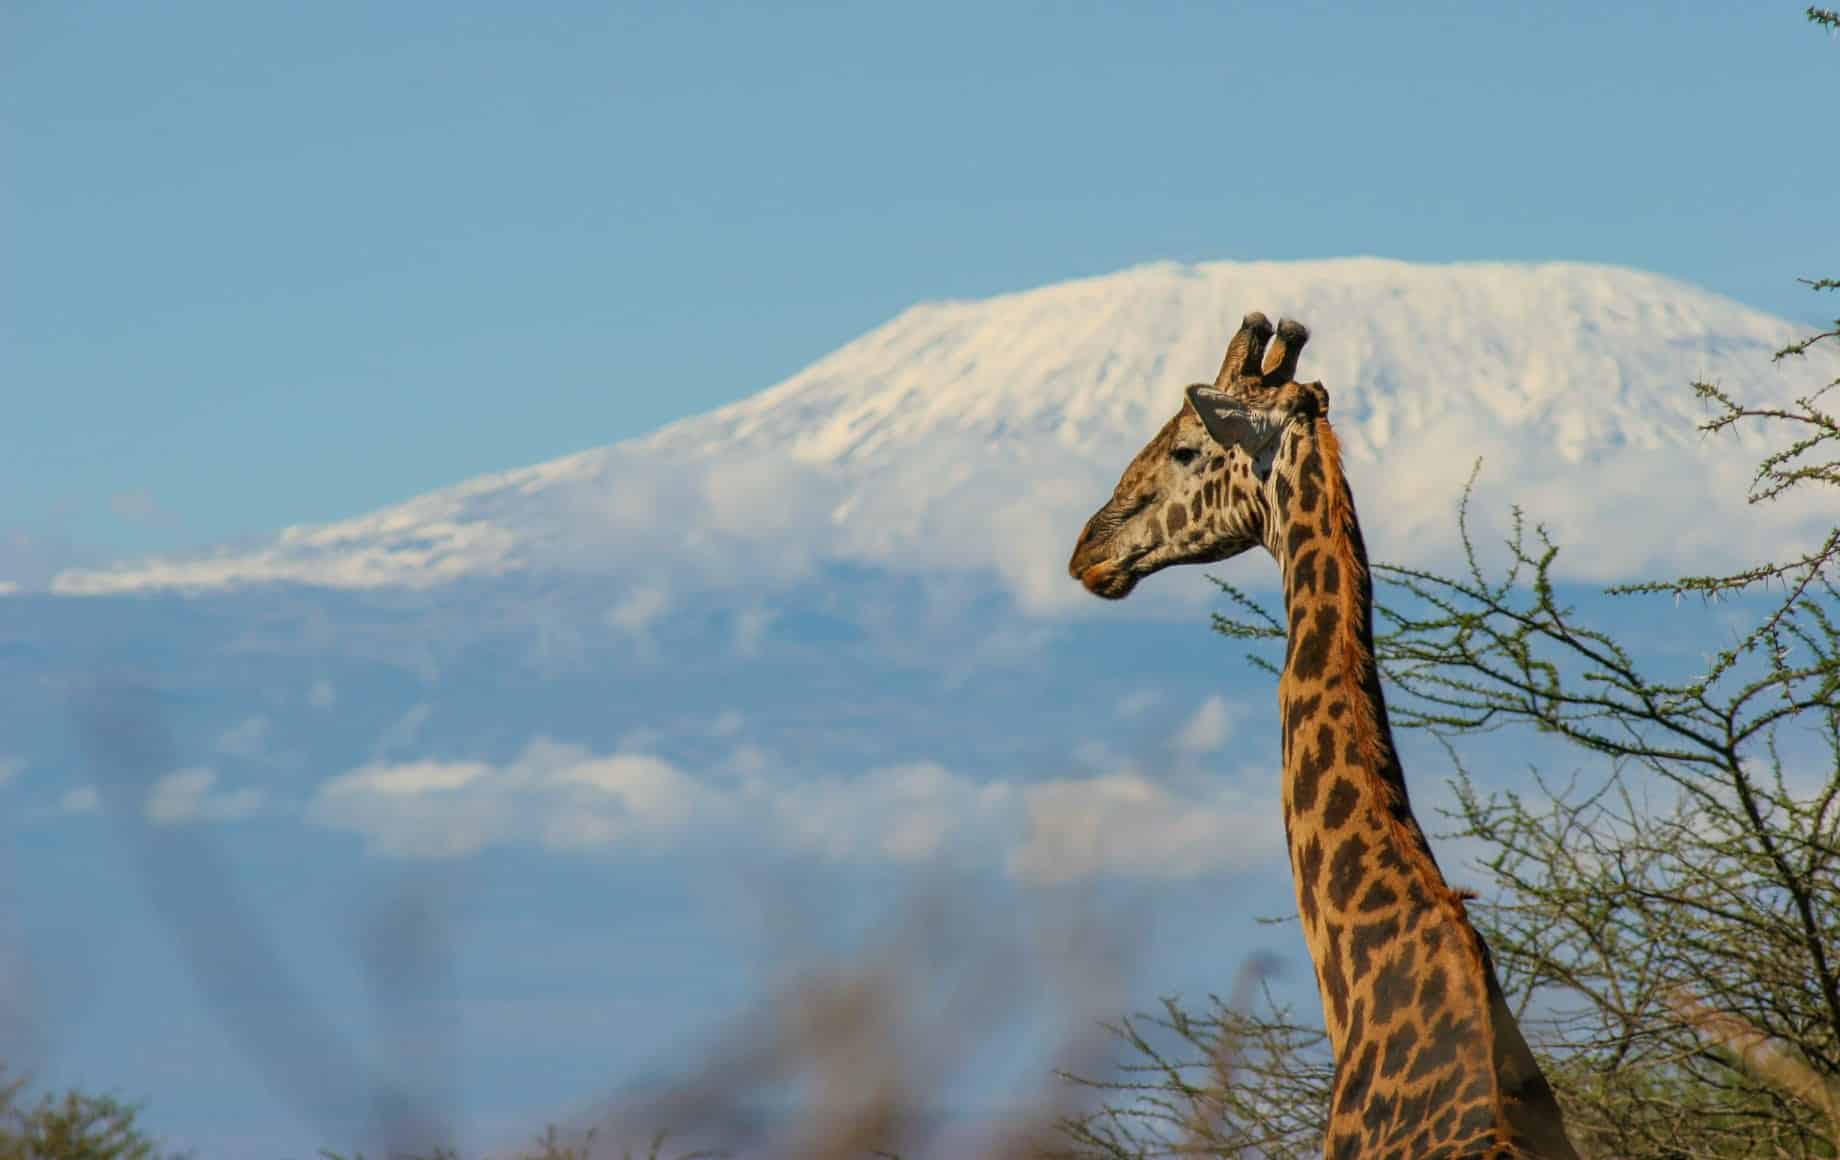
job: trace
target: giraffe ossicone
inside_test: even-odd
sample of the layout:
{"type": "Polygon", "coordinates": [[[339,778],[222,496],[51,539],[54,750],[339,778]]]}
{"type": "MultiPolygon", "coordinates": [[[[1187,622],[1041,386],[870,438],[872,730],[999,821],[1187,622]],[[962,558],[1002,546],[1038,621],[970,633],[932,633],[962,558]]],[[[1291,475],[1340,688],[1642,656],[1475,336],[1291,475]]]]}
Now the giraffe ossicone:
{"type": "Polygon", "coordinates": [[[1283,819],[1303,933],[1315,970],[1336,1069],[1324,1153],[1332,1158],[1575,1158],[1558,1105],[1502,994],[1487,947],[1468,919],[1462,894],[1450,888],[1411,809],[1373,657],[1371,582],[1361,534],[1322,384],[1294,381],[1309,331],[1298,322],[1248,314],[1229,344],[1215,383],[1187,387],[1182,407],[1126,467],[1110,499],[1085,523],[1069,564],[1070,573],[1096,596],[1122,600],[1143,578],[1174,565],[1220,562],[1262,545],[1280,565],[1289,638],[1279,691],[1283,772],[1283,819]]]}

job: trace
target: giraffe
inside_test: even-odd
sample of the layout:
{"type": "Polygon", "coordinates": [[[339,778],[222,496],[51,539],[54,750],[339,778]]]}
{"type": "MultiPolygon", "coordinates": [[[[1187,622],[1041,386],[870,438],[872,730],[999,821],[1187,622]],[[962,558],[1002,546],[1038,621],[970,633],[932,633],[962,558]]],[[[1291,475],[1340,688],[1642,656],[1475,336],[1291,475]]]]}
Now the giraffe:
{"type": "Polygon", "coordinates": [[[1183,407],[1130,462],[1109,501],[1087,520],[1068,569],[1093,595],[1124,599],[1142,578],[1170,566],[1222,561],[1261,544],[1280,564],[1288,625],[1288,648],[1280,683],[1284,828],[1304,937],[1315,969],[1336,1070],[1324,1154],[1333,1158],[1573,1158],[1559,1107],[1502,994],[1488,949],[1466,916],[1465,894],[1449,887],[1410,805],[1372,653],[1372,580],[1323,385],[1293,380],[1308,330],[1287,318],[1275,330],[1263,314],[1252,313],[1231,340],[1215,383],[1188,386],[1183,407]]]}

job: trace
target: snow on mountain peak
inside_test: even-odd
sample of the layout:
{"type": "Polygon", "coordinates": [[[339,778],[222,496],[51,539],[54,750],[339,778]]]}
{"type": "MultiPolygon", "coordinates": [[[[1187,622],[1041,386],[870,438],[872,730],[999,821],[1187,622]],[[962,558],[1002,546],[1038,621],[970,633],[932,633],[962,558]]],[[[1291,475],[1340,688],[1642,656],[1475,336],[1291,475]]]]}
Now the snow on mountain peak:
{"type": "Polygon", "coordinates": [[[1375,554],[1425,564],[1448,563],[1455,548],[1452,508],[1477,456],[1485,460],[1479,515],[1517,500],[1567,544],[1572,575],[1602,580],[1763,557],[1819,513],[1791,504],[1748,510],[1741,501],[1759,445],[1697,432],[1703,412],[1688,383],[1710,379],[1752,397],[1781,397],[1836,373],[1825,366],[1773,368],[1769,355],[1798,333],[1793,325],[1691,287],[1640,271],[1570,263],[1425,265],[1357,258],[1301,262],[1158,263],[991,299],[919,304],[770,389],[636,440],[470,481],[355,520],[287,531],[259,549],[59,575],[55,591],[88,593],[160,588],[205,589],[275,580],[345,587],[428,586],[462,576],[550,566],[617,573],[637,567],[715,582],[790,578],[827,559],[911,569],[995,569],[1028,609],[1046,612],[1080,599],[1061,567],[1081,519],[1103,499],[1128,457],[1180,404],[1183,385],[1211,378],[1226,340],[1246,310],[1303,319],[1314,331],[1302,374],[1325,382],[1375,554]]]}

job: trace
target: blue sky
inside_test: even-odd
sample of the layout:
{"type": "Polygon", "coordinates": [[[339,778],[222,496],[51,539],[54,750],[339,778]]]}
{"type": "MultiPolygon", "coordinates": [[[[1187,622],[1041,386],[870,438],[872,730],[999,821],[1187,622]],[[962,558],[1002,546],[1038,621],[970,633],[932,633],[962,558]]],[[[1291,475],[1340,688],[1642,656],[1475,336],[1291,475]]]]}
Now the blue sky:
{"type": "Polygon", "coordinates": [[[1371,9],[1291,2],[1224,6],[315,5],[9,5],[0,39],[3,289],[0,560],[19,573],[70,558],[188,547],[354,513],[472,475],[630,436],[756,391],[920,299],[996,293],[1161,258],[1277,258],[1367,254],[1425,260],[1569,258],[1641,266],[1798,318],[1820,306],[1792,279],[1831,272],[1839,255],[1821,229],[1840,183],[1840,154],[1824,148],[1840,63],[1793,5],[1572,4],[1509,9],[1453,3],[1371,9]]]}
{"type": "MultiPolygon", "coordinates": [[[[11,4],[0,21],[0,581],[95,557],[188,548],[369,510],[460,479],[630,437],[760,390],[920,300],[995,294],[1151,261],[1377,255],[1415,260],[1568,259],[1643,267],[1797,319],[1829,306],[1793,279],[1840,272],[1830,226],[1840,155],[1828,147],[1840,56],[1792,5],[1424,6],[1373,13],[1320,5],[593,6],[11,4]]],[[[1228,968],[1275,937],[1249,919],[1289,905],[1278,841],[1269,682],[1190,620],[1140,621],[1084,605],[1085,619],[1019,624],[1008,595],[955,579],[836,568],[772,591],[704,592],[639,551],[618,577],[484,576],[424,592],[260,588],[202,598],[9,596],[0,607],[0,933],[23,932],[0,971],[30,1009],[0,1009],[0,1043],[45,1079],[145,1097],[154,1126],[210,1156],[299,1154],[354,1138],[366,1112],[316,1119],[236,1036],[237,1019],[280,1021],[259,976],[212,992],[180,928],[213,936],[216,906],[270,939],[343,1041],[369,1049],[391,1027],[358,951],[393,897],[431,897],[454,955],[402,1017],[456,1020],[447,1105],[474,1140],[495,1141],[685,1063],[776,966],[763,894],[778,890],[847,927],[913,888],[912,864],[885,856],[913,799],[965,830],[971,892],[1041,901],[960,802],[996,786],[1017,818],[1104,816],[1143,864],[1046,889],[1116,901],[1147,927],[1129,1005],[1225,988],[1228,968]],[[86,754],[69,693],[116,664],[150,674],[175,735],[169,760],[134,771],[176,791],[174,817],[86,754]],[[674,769],[726,824],[639,848],[562,849],[578,780],[671,788],[674,769]],[[353,795],[344,811],[317,809],[338,785],[378,788],[378,773],[424,782],[464,773],[476,796],[425,797],[487,824],[477,853],[419,860],[377,853],[420,804],[353,795]],[[552,674],[540,647],[551,627],[566,646],[552,674]]],[[[1700,648],[1662,609],[1640,624],[1600,598],[1586,606],[1669,648],[1700,648]]],[[[1438,802],[1441,752],[1414,748],[1415,801],[1438,802]]],[[[235,920],[213,952],[236,965],[235,920]]]]}

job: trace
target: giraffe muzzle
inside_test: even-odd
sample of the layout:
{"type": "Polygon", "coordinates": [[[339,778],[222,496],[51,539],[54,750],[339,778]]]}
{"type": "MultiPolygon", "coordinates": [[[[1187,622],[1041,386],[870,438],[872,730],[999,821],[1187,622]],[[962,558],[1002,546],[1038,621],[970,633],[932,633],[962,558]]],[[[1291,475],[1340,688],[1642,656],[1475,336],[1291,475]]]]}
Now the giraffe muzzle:
{"type": "Polygon", "coordinates": [[[1107,600],[1118,600],[1128,595],[1134,587],[1137,578],[1127,567],[1121,567],[1116,561],[1105,561],[1086,568],[1079,576],[1081,583],[1091,593],[1107,600]]]}

